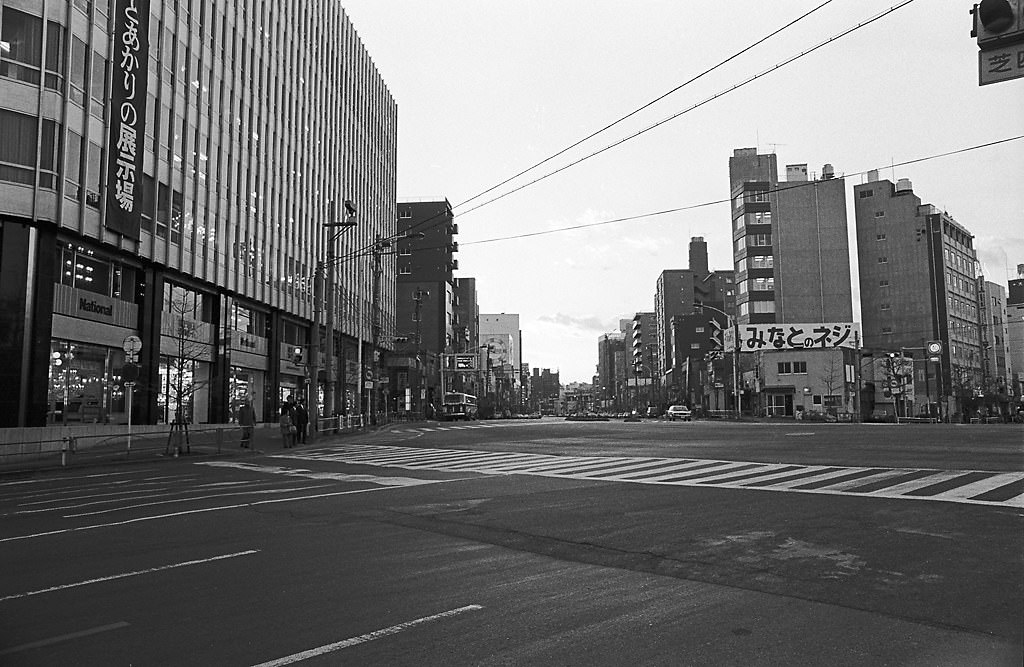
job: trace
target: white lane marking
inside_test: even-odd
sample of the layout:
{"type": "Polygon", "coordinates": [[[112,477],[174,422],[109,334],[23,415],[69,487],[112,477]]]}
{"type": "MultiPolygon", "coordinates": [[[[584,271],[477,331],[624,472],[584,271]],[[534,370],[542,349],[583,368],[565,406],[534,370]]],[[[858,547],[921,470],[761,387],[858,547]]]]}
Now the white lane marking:
{"type": "MultiPolygon", "coordinates": [[[[385,477],[363,474],[351,474],[331,472],[321,472],[297,468],[292,468],[222,461],[199,462],[197,465],[226,468],[231,468],[255,472],[313,479],[346,482],[363,482],[386,486],[412,486],[429,483],[432,481],[419,478],[389,476],[385,477]]],[[[273,458],[290,458],[303,459],[301,455],[280,455],[273,458]]]]}
{"type": "MultiPolygon", "coordinates": [[[[210,507],[135,518],[121,521],[89,525],[25,535],[0,538],[0,543],[10,542],[69,533],[92,530],[101,528],[122,526],[142,522],[198,514],[288,502],[319,499],[370,492],[390,490],[396,487],[387,487],[379,486],[377,487],[283,498],[277,498],[230,505],[210,507]]],[[[431,483],[445,483],[479,479],[476,477],[462,477],[442,480],[431,480],[431,483]]]]}
{"type": "Polygon", "coordinates": [[[0,602],[28,597],[88,585],[179,568],[191,566],[259,553],[259,550],[251,549],[249,550],[202,559],[198,559],[167,565],[133,571],[66,584],[27,592],[0,597],[0,602]]]}
{"type": "Polygon", "coordinates": [[[71,640],[89,636],[112,630],[124,628],[131,625],[126,622],[122,621],[85,630],[49,638],[8,648],[0,651],[0,655],[7,655],[23,651],[44,647],[71,640]]]}
{"type": "Polygon", "coordinates": [[[326,645],[266,662],[260,663],[253,667],[280,667],[323,655],[353,646],[396,634],[403,631],[425,623],[455,616],[466,612],[484,609],[481,605],[472,604],[427,616],[326,645]]]}
{"type": "Polygon", "coordinates": [[[135,471],[129,472],[121,472],[94,474],[70,477],[50,478],[23,480],[0,483],[0,487],[5,486],[12,486],[32,484],[50,483],[57,481],[61,482],[82,479],[90,479],[114,476],[121,476],[131,474],[135,471]]]}
{"type": "Polygon", "coordinates": [[[101,510],[62,515],[62,518],[74,518],[86,516],[91,516],[147,507],[211,499],[245,495],[267,495],[287,493],[298,491],[304,491],[328,487],[324,485],[313,485],[293,488],[284,488],[249,491],[243,491],[232,493],[222,493],[199,496],[186,496],[174,499],[147,503],[140,503],[101,510]]]}
{"type": "MultiPolygon", "coordinates": [[[[153,500],[159,498],[172,498],[179,497],[177,500],[197,499],[215,497],[226,495],[239,495],[220,493],[204,496],[188,496],[181,498],[182,494],[190,493],[194,489],[178,489],[162,493],[147,493],[143,495],[108,499],[70,505],[28,510],[19,510],[9,514],[16,515],[21,515],[50,512],[77,510],[99,505],[108,505],[115,502],[133,501],[146,499],[153,500]]],[[[276,482],[249,482],[248,485],[251,492],[256,493],[255,487],[266,486],[272,486],[276,482]]],[[[127,507],[140,507],[152,504],[161,504],[158,502],[152,502],[133,505],[127,507]]],[[[122,505],[112,509],[103,511],[115,511],[126,506],[122,505]]],[[[176,500],[167,500],[161,502],[176,502],[176,500]]]]}

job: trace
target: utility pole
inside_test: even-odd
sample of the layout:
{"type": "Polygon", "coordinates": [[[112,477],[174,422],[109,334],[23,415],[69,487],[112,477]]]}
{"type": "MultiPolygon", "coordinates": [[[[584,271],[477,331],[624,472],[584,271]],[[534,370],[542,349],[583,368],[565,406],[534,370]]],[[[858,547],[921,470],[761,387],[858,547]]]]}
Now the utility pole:
{"type": "MultiPolygon", "coordinates": [[[[325,263],[327,271],[326,285],[322,292],[327,301],[326,306],[325,365],[324,408],[324,417],[329,418],[334,416],[336,374],[334,370],[334,328],[336,297],[336,267],[338,260],[335,254],[335,243],[344,229],[356,226],[356,208],[351,200],[344,200],[345,218],[341,221],[336,221],[336,212],[335,201],[329,202],[328,221],[323,226],[328,229],[341,228],[338,232],[330,233],[327,242],[327,259],[325,263]]],[[[312,354],[312,364],[319,365],[319,308],[318,310],[316,330],[313,340],[318,350],[312,354]]],[[[323,273],[323,265],[318,265],[314,293],[323,273]]],[[[318,393],[317,382],[318,369],[312,379],[314,393],[318,393]]],[[[319,307],[320,299],[314,296],[316,303],[319,307]]]]}

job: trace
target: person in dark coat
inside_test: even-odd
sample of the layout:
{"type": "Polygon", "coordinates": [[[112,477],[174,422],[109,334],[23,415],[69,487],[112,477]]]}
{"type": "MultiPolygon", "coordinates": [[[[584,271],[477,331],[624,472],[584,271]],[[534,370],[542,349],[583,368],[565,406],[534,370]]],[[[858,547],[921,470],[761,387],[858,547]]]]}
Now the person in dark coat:
{"type": "Polygon", "coordinates": [[[293,418],[297,431],[296,433],[297,443],[305,444],[307,428],[309,423],[309,414],[305,404],[305,399],[301,397],[293,408],[293,418]]]}
{"type": "Polygon", "coordinates": [[[243,402],[238,411],[238,422],[242,430],[242,436],[240,446],[244,448],[250,448],[255,422],[255,412],[250,399],[246,398],[243,402]]]}

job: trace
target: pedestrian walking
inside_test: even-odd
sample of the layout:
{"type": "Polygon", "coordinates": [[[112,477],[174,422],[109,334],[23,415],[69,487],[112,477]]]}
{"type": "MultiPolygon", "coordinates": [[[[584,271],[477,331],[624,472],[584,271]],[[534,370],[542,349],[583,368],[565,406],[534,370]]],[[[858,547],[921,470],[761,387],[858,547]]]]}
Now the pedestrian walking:
{"type": "Polygon", "coordinates": [[[295,445],[296,429],[292,416],[292,409],[287,402],[282,406],[279,423],[281,435],[283,440],[284,448],[290,448],[295,445]]]}
{"type": "Polygon", "coordinates": [[[238,422],[241,428],[242,432],[240,447],[245,448],[250,448],[255,424],[255,413],[250,399],[246,398],[240,407],[238,413],[238,422]]]}
{"type": "Polygon", "coordinates": [[[306,444],[306,439],[307,429],[309,422],[309,414],[305,404],[305,398],[299,398],[298,402],[293,409],[294,420],[296,429],[296,437],[297,443],[306,444]]]}

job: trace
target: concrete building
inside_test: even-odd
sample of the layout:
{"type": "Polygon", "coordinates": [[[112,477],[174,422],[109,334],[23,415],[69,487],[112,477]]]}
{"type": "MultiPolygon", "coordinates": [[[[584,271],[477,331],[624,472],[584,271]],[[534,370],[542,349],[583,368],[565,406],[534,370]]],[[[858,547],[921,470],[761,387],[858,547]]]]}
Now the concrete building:
{"type": "Polygon", "coordinates": [[[309,395],[312,403],[336,387],[334,411],[360,411],[358,358],[370,365],[380,350],[370,350],[371,325],[388,329],[394,317],[394,257],[382,256],[376,282],[369,280],[368,248],[395,235],[397,106],[340,2],[204,3],[54,0],[50,2],[24,0],[2,4],[3,46],[0,58],[0,297],[4,303],[0,378],[8,389],[0,398],[0,426],[126,422],[125,374],[135,375],[133,420],[141,422],[228,422],[243,399],[253,399],[258,419],[273,420],[283,397],[309,395]],[[328,368],[309,378],[310,369],[324,369],[328,357],[315,351],[324,332],[318,269],[331,256],[324,293],[336,318],[328,368]],[[324,228],[348,217],[358,222],[353,229],[324,228]],[[137,351],[137,370],[126,359],[125,347],[137,351]],[[135,25],[132,8],[143,8],[135,25]]]}
{"type": "Polygon", "coordinates": [[[906,178],[893,183],[871,172],[867,182],[854,187],[863,327],[863,345],[870,350],[901,353],[914,359],[913,414],[935,412],[940,402],[943,416],[958,415],[972,408],[982,384],[982,346],[979,328],[978,267],[972,234],[947,213],[921,201],[906,178]],[[940,363],[925,361],[924,347],[928,341],[940,341],[943,346],[940,363]]]}
{"type": "MultiPolygon", "coordinates": [[[[518,314],[480,314],[480,345],[486,346],[484,362],[485,370],[486,393],[496,414],[511,414],[520,410],[517,402],[522,381],[520,374],[522,363],[522,337],[518,314]]],[[[484,414],[484,406],[482,402],[480,411],[484,414]]]]}
{"type": "Polygon", "coordinates": [[[1018,408],[1024,408],[1024,264],[1017,264],[1017,271],[1018,278],[1009,280],[1008,285],[1006,305],[1007,315],[1007,338],[1008,354],[1012,380],[1010,390],[1018,408]]]}
{"type": "Polygon", "coordinates": [[[396,267],[394,351],[388,358],[389,382],[385,392],[390,400],[389,406],[397,411],[429,416],[440,408],[442,385],[441,365],[443,356],[455,351],[455,271],[459,265],[454,256],[459,249],[455,238],[458,232],[450,203],[444,197],[425,201],[402,201],[398,203],[398,237],[389,249],[396,254],[396,267]]]}
{"type": "Polygon", "coordinates": [[[529,412],[538,412],[544,415],[555,415],[559,414],[561,386],[560,382],[559,371],[555,370],[533,368],[530,378],[530,399],[529,412]]]}
{"type": "Polygon", "coordinates": [[[684,367],[689,363],[700,364],[704,360],[702,355],[712,350],[710,339],[704,340],[710,331],[709,321],[717,316],[712,308],[728,313],[733,313],[735,294],[733,272],[728,270],[711,271],[709,267],[707,245],[703,237],[692,237],[689,246],[689,265],[687,269],[665,270],[658,277],[655,294],[655,315],[657,339],[657,362],[659,395],[658,402],[660,408],[674,402],[687,401],[691,393],[686,387],[687,378],[697,377],[696,370],[684,367]],[[709,306],[699,317],[693,317],[697,303],[709,306]],[[690,348],[694,342],[700,342],[699,356],[690,348]],[[682,325],[689,327],[685,332],[678,329],[682,325]]]}
{"type": "Polygon", "coordinates": [[[761,155],[753,148],[735,149],[729,163],[732,204],[732,234],[736,289],[736,313],[739,323],[848,322],[852,320],[852,298],[846,216],[845,179],[835,177],[832,165],[824,165],[820,178],[809,180],[805,164],[787,166],[787,181],[779,182],[775,154],[761,155]]]}
{"type": "Polygon", "coordinates": [[[977,279],[980,336],[982,352],[982,381],[981,388],[984,395],[984,401],[989,412],[996,410],[1001,414],[1007,414],[1012,393],[1012,375],[1010,365],[1010,354],[1008,342],[1006,290],[1002,285],[987,280],[980,275],[977,279]]]}
{"type": "MultiPolygon", "coordinates": [[[[852,292],[847,228],[845,181],[826,163],[818,177],[808,172],[807,164],[786,165],[786,180],[780,180],[775,154],[759,154],[755,148],[736,149],[728,162],[732,197],[731,220],[736,286],[736,317],[738,325],[852,323],[852,292]]],[[[845,413],[852,411],[856,393],[853,382],[826,389],[819,373],[807,373],[801,386],[773,370],[795,362],[805,368],[844,367],[852,363],[850,352],[821,349],[793,352],[773,351],[740,354],[740,386],[742,410],[778,417],[799,417],[829,410],[845,413]]]]}
{"type": "MultiPolygon", "coordinates": [[[[629,373],[627,373],[627,334],[621,330],[602,334],[598,339],[597,383],[594,387],[595,397],[600,408],[617,412],[625,409],[625,397],[628,390],[628,380],[632,373],[632,367],[628,365],[629,373]]],[[[631,345],[629,355],[631,361],[631,345]]],[[[631,330],[629,338],[631,341],[631,330]]]]}

